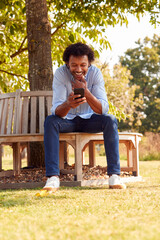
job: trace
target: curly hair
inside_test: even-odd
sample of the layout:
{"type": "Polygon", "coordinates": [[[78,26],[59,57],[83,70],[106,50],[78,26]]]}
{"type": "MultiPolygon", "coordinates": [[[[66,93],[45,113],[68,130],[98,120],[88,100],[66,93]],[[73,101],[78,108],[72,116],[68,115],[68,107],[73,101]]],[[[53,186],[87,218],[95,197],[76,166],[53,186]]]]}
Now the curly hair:
{"type": "Polygon", "coordinates": [[[69,58],[71,55],[76,56],[82,56],[87,55],[88,57],[88,59],[90,63],[94,61],[94,53],[92,49],[87,45],[80,42],[77,42],[79,43],[69,45],[65,50],[63,54],[63,60],[66,64],[67,63],[69,62],[69,58]]]}

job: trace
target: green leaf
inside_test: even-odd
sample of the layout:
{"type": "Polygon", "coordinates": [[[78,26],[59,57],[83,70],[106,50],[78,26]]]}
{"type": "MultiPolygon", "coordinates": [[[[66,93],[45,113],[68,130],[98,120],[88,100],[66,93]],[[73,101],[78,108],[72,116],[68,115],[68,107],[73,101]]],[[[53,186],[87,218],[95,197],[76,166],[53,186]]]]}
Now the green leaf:
{"type": "Polygon", "coordinates": [[[21,2],[20,1],[16,1],[15,4],[16,5],[19,7],[21,7],[21,2]]]}
{"type": "Polygon", "coordinates": [[[23,15],[26,11],[26,7],[25,6],[22,10],[23,15]]]}
{"type": "Polygon", "coordinates": [[[74,42],[74,35],[72,34],[70,34],[69,39],[73,44],[74,42]]]}
{"type": "Polygon", "coordinates": [[[11,26],[10,27],[10,31],[11,35],[14,35],[14,29],[13,25],[11,26]]]}
{"type": "Polygon", "coordinates": [[[0,3],[0,9],[5,9],[6,7],[5,2],[4,4],[1,0],[0,3]]]}

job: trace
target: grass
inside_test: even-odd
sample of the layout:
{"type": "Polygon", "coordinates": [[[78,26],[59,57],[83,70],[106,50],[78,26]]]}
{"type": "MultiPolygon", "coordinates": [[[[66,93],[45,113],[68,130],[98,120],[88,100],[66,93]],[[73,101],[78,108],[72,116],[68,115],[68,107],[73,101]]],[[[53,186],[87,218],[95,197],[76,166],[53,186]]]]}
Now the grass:
{"type": "Polygon", "coordinates": [[[140,162],[140,172],[144,180],[138,183],[127,183],[127,190],[110,190],[106,187],[74,188],[61,188],[55,195],[42,198],[34,197],[39,189],[25,190],[0,190],[0,239],[5,240],[52,240],[56,239],[61,240],[113,240],[158,240],[160,235],[160,224],[159,220],[160,212],[160,174],[160,161],[149,161],[140,162]]]}

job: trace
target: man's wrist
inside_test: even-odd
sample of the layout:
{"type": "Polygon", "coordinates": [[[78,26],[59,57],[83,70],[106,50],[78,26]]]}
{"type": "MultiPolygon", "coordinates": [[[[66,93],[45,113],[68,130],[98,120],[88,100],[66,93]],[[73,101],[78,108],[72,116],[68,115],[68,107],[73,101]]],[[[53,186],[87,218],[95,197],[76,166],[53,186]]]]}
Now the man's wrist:
{"type": "Polygon", "coordinates": [[[85,93],[85,97],[87,98],[90,93],[89,89],[87,87],[84,89],[85,93]]]}
{"type": "Polygon", "coordinates": [[[67,100],[65,103],[67,109],[70,110],[71,108],[69,101],[67,100]]]}

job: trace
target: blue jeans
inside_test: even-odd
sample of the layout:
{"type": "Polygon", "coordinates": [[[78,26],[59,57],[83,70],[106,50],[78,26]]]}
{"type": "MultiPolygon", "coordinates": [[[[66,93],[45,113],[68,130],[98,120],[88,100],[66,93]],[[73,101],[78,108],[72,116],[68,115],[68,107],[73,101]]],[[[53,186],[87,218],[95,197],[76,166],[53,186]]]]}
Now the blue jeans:
{"type": "Polygon", "coordinates": [[[94,133],[103,132],[105,150],[107,158],[107,171],[108,175],[115,174],[120,174],[119,146],[119,137],[117,129],[117,122],[116,118],[112,115],[100,115],[94,114],[88,119],[84,119],[78,116],[71,120],[61,118],[57,116],[53,115],[48,116],[45,121],[44,126],[44,138],[45,156],[46,176],[58,175],[60,174],[59,167],[59,133],[76,132],[83,132],[94,133]]]}

